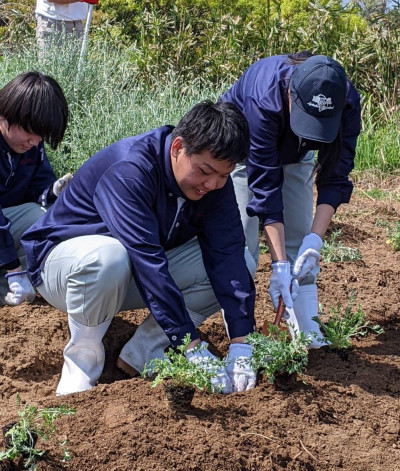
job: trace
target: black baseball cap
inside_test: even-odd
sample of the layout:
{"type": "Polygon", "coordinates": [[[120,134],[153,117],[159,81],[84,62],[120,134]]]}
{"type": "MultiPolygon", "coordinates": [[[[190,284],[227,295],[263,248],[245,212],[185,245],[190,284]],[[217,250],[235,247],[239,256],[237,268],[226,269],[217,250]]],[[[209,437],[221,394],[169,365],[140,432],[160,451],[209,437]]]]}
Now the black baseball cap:
{"type": "Polygon", "coordinates": [[[290,125],[293,132],[301,138],[327,143],[333,142],[338,134],[346,93],[347,76],[343,68],[336,60],[324,55],[316,55],[308,58],[296,68],[290,79],[291,104],[290,119],[290,125]]]}

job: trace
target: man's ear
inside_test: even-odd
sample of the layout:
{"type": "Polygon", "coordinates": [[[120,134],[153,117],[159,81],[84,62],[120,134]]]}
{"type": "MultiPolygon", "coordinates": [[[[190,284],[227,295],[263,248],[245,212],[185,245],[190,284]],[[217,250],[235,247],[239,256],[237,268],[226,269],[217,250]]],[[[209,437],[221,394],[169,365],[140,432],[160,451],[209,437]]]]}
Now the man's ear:
{"type": "Polygon", "coordinates": [[[179,152],[183,147],[183,141],[182,137],[178,136],[173,140],[170,150],[171,157],[177,158],[179,152]]]}

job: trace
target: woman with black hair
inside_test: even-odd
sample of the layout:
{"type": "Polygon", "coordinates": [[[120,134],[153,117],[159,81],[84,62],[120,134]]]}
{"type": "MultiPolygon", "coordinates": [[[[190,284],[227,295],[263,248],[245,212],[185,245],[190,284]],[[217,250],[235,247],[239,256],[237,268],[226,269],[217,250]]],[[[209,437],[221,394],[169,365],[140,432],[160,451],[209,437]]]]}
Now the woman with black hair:
{"type": "Polygon", "coordinates": [[[11,305],[17,305],[24,301],[32,302],[36,293],[26,274],[25,256],[20,241],[22,233],[32,225],[44,212],[47,206],[54,202],[73,176],[68,174],[57,180],[45,153],[44,146],[45,140],[54,150],[62,140],[67,125],[68,109],[67,102],[59,85],[53,78],[34,71],[30,71],[17,76],[0,90],[0,293],[1,301],[11,305]]]}
{"type": "MultiPolygon", "coordinates": [[[[318,325],[313,319],[318,313],[316,277],[319,271],[320,250],[323,244],[323,237],[335,212],[340,204],[349,202],[353,186],[348,176],[353,168],[357,138],[360,132],[360,96],[348,79],[342,66],[330,57],[305,52],[292,55],[279,55],[262,59],[253,64],[221,98],[237,105],[248,119],[251,136],[251,150],[247,165],[237,166],[232,175],[249,251],[258,262],[258,237],[259,223],[264,227],[268,246],[272,261],[272,274],[269,291],[275,309],[281,295],[287,308],[294,308],[285,314],[289,323],[305,333],[315,332],[321,337],[318,325]],[[313,176],[317,187],[316,211],[313,217],[313,176]],[[318,156],[315,160],[315,150],[318,156]]],[[[318,348],[326,343],[315,338],[309,348],[318,348]]]]}

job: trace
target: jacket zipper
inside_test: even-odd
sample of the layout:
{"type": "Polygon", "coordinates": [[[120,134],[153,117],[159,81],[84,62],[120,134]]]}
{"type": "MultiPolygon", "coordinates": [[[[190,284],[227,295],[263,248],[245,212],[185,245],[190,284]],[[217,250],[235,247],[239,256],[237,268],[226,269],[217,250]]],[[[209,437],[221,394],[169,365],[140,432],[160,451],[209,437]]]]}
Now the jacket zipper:
{"type": "Polygon", "coordinates": [[[169,232],[167,240],[169,240],[171,236],[173,231],[181,209],[185,201],[185,199],[181,197],[178,197],[177,200],[177,209],[175,217],[169,232]]]}
{"type": "Polygon", "coordinates": [[[7,155],[11,170],[9,175],[5,183],[6,188],[7,186],[9,181],[12,176],[14,175],[12,161],[12,157],[10,153],[8,151],[7,155]]]}

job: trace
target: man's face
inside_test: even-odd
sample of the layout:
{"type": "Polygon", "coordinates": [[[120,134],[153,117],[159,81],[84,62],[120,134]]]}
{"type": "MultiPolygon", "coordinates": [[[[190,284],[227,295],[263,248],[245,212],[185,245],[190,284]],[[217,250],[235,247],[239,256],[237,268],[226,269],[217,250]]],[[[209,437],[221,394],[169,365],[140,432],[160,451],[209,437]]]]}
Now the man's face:
{"type": "Polygon", "coordinates": [[[9,147],[15,152],[21,154],[25,153],[33,147],[38,145],[42,139],[41,137],[32,133],[27,132],[22,128],[16,125],[9,126],[7,120],[0,118],[0,131],[9,147]]]}
{"type": "Polygon", "coordinates": [[[171,157],[172,169],[176,180],[180,188],[187,198],[194,201],[199,200],[210,191],[222,188],[226,182],[235,165],[226,160],[216,160],[209,151],[205,150],[198,154],[188,155],[182,145],[182,139],[178,136],[173,142],[171,146],[171,157]]]}

